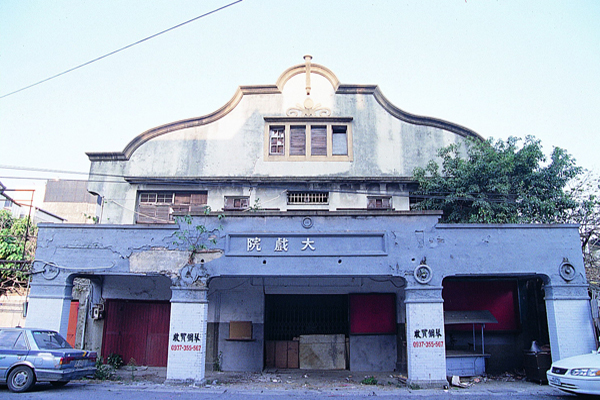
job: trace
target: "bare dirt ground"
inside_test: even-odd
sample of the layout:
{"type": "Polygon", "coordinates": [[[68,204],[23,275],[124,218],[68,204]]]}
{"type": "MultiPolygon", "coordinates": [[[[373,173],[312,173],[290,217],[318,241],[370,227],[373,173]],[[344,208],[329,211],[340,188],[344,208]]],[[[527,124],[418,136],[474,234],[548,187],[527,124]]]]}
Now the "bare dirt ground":
{"type": "MultiPolygon", "coordinates": [[[[240,372],[207,372],[205,381],[202,385],[190,384],[195,387],[215,390],[260,391],[311,390],[324,391],[358,391],[391,392],[395,390],[406,390],[411,391],[421,389],[417,387],[407,387],[405,375],[397,373],[336,371],[271,370],[260,373],[240,372]]],[[[445,389],[440,386],[439,390],[489,392],[516,392],[539,393],[550,392],[554,390],[546,385],[526,381],[524,375],[517,373],[506,373],[501,375],[480,377],[461,378],[452,385],[450,381],[445,389]]],[[[133,371],[129,366],[117,370],[116,379],[105,383],[133,385],[161,385],[165,383],[166,377],[166,368],[136,367],[133,371]]]]}

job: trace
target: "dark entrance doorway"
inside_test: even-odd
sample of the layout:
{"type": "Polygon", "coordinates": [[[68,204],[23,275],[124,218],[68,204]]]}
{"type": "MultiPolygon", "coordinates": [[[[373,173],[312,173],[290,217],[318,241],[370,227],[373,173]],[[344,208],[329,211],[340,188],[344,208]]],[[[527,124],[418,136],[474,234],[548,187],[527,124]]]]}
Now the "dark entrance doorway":
{"type": "MultiPolygon", "coordinates": [[[[549,338],[543,281],[541,277],[470,278],[446,278],[443,282],[444,311],[489,310],[498,322],[493,324],[485,324],[485,353],[489,354],[486,364],[486,372],[495,374],[523,368],[524,356],[535,340],[541,349],[549,343],[549,338]]],[[[469,325],[446,325],[446,351],[471,351],[476,347],[481,350],[481,337],[473,337],[473,327],[469,325]]],[[[476,329],[482,329],[479,324],[476,329]]]]}
{"type": "Polygon", "coordinates": [[[137,365],[167,367],[170,312],[170,302],[152,302],[117,300],[107,300],[102,349],[102,353],[105,357],[113,353],[121,355],[126,364],[133,358],[137,365]]]}
{"type": "Polygon", "coordinates": [[[288,368],[299,368],[299,336],[304,335],[344,335],[347,339],[349,330],[348,295],[265,295],[265,367],[288,368]]]}

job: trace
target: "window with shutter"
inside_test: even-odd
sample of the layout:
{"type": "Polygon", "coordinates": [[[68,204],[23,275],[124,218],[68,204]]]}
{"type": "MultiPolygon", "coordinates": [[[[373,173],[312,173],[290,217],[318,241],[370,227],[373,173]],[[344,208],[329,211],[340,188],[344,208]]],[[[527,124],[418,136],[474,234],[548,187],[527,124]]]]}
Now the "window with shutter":
{"type": "Polygon", "coordinates": [[[191,193],[175,193],[174,200],[174,204],[184,204],[188,205],[191,204],[191,193]]]}
{"type": "Polygon", "coordinates": [[[290,155],[306,155],[306,126],[290,126],[290,155]]]}
{"type": "Polygon", "coordinates": [[[249,208],[249,197],[245,196],[225,196],[224,206],[224,210],[245,210],[249,208]]]}
{"type": "Polygon", "coordinates": [[[174,219],[174,214],[185,214],[190,213],[195,214],[203,212],[206,208],[207,200],[207,192],[143,192],[138,195],[138,202],[137,223],[144,224],[172,223],[174,219]]]}
{"type": "Polygon", "coordinates": [[[190,204],[193,205],[201,205],[205,206],[207,203],[207,194],[208,193],[205,192],[201,193],[191,193],[190,196],[190,204]]]}
{"type": "Polygon", "coordinates": [[[311,156],[327,156],[327,126],[311,126],[311,156]]]}
{"type": "Polygon", "coordinates": [[[264,153],[266,161],[352,161],[352,154],[351,117],[320,117],[316,118],[276,117],[265,117],[265,148],[264,153]]]}
{"type": "Polygon", "coordinates": [[[388,210],[391,209],[391,196],[368,196],[367,199],[367,208],[370,209],[384,209],[388,210]]]}
{"type": "Polygon", "coordinates": [[[166,223],[169,221],[161,221],[157,220],[156,215],[156,208],[157,208],[156,204],[140,204],[138,208],[137,221],[139,223],[166,223]]]}

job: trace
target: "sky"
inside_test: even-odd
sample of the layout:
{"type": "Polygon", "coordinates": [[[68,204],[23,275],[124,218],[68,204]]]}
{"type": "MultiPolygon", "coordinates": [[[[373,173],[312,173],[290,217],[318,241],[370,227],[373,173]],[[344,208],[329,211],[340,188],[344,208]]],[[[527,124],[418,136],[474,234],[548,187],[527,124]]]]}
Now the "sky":
{"type": "MultiPolygon", "coordinates": [[[[443,119],[470,128],[486,138],[537,136],[548,154],[554,146],[565,148],[582,167],[599,171],[600,78],[600,1],[510,0],[318,1],[246,0],[45,83],[0,99],[0,182],[33,184],[31,179],[15,181],[15,177],[85,179],[90,165],[85,152],[121,151],[135,136],[158,125],[211,113],[229,101],[239,85],[274,84],[284,69],[303,62],[304,54],[313,55],[313,62],[328,67],[344,84],[377,84],[391,103],[410,113],[443,119]],[[81,172],[77,175],[20,171],[20,167],[81,172]]],[[[232,2],[216,0],[191,1],[169,0],[136,1],[126,0],[1,0],[0,5],[0,97],[67,70],[232,2]]]]}

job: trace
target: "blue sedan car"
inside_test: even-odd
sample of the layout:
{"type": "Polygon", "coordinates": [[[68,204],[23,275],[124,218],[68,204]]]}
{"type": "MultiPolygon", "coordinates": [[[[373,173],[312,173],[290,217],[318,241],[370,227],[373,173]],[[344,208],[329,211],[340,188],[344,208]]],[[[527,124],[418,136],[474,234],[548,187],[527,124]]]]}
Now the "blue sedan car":
{"type": "Polygon", "coordinates": [[[24,392],[30,389],[38,381],[49,382],[55,386],[63,386],[71,380],[93,375],[96,369],[95,364],[98,353],[73,349],[59,333],[50,330],[26,328],[0,328],[0,383],[6,383],[10,391],[17,392],[24,392]]]}

